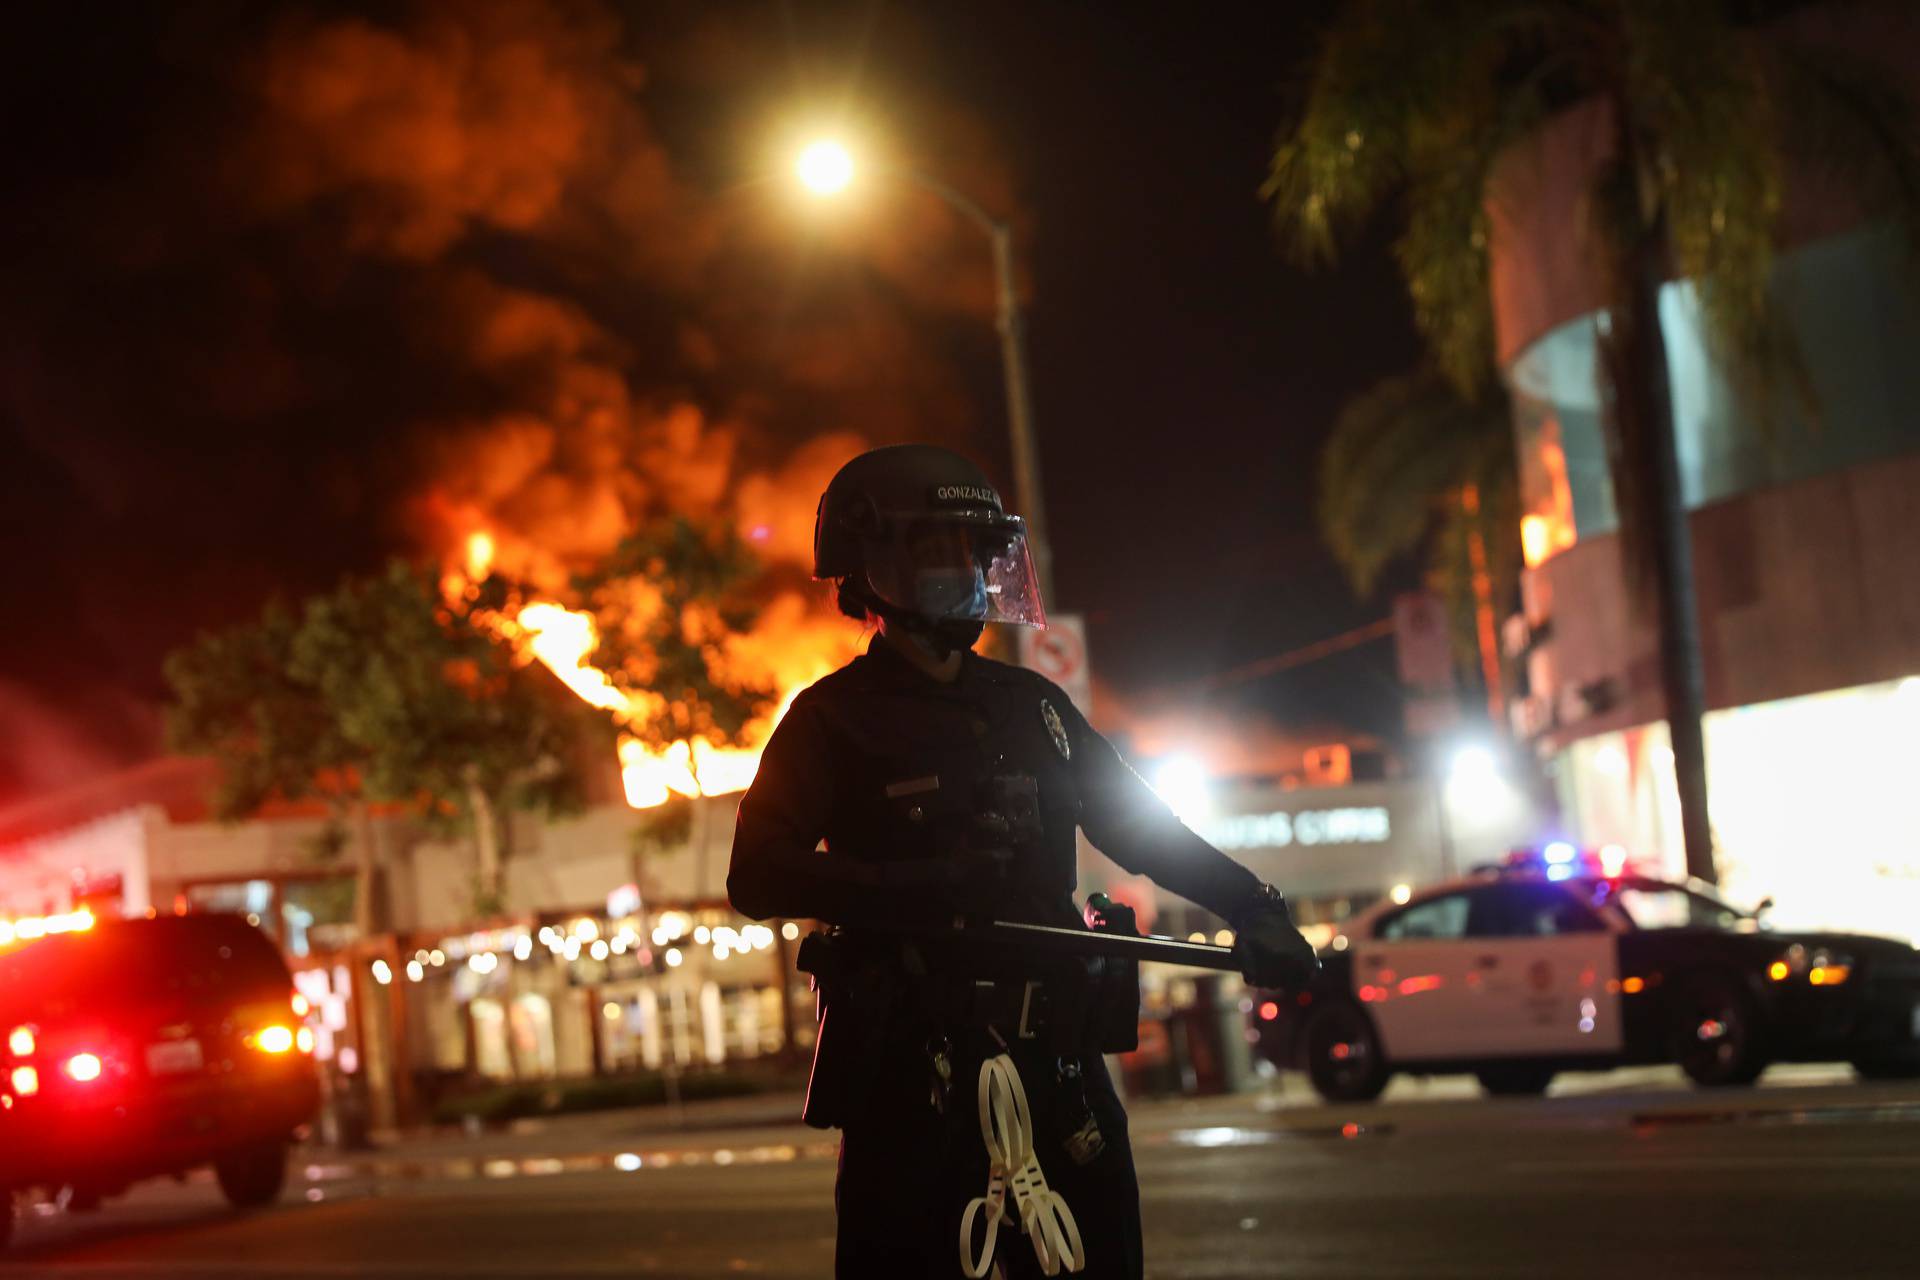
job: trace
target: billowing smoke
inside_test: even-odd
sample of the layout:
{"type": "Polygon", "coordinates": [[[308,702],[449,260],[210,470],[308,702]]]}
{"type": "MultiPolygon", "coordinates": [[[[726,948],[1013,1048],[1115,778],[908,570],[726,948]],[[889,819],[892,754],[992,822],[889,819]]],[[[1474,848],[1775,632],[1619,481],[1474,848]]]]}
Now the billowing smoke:
{"type": "MultiPolygon", "coordinates": [[[[494,533],[502,570],[555,582],[652,517],[683,512],[729,522],[776,561],[805,564],[816,493],[834,467],[867,443],[914,437],[965,442],[981,414],[970,383],[954,374],[953,333],[982,333],[990,286],[976,233],[935,208],[894,198],[838,232],[807,225],[770,185],[687,162],[661,133],[648,49],[611,5],[580,0],[424,0],[412,4],[287,11],[215,4],[149,7],[105,25],[47,5],[12,43],[6,116],[22,131],[6,296],[0,298],[0,411],[8,427],[0,491],[29,533],[20,591],[46,605],[22,630],[18,678],[58,705],[60,687],[116,688],[151,706],[160,655],[198,630],[252,614],[271,591],[298,596],[398,552],[452,558],[475,529],[494,533]]],[[[124,760],[154,750],[150,716],[128,725],[84,717],[74,736],[124,760]]],[[[779,22],[728,32],[737,48],[781,39],[779,22]]],[[[0,760],[0,803],[26,788],[26,775],[0,760]]],[[[680,81],[678,119],[710,106],[680,81]]],[[[955,143],[976,166],[979,144],[954,122],[955,143]]],[[[705,67],[699,91],[723,95],[727,79],[705,67]]],[[[746,643],[736,659],[749,668],[770,660],[746,643]]]]}

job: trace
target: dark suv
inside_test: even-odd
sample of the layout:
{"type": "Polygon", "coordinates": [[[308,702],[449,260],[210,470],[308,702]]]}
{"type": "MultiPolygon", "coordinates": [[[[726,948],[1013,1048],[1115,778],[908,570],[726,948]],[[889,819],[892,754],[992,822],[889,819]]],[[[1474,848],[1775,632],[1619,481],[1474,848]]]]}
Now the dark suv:
{"type": "Polygon", "coordinates": [[[99,922],[0,952],[0,1204],[0,1245],[10,1232],[14,1194],[32,1187],[69,1192],[69,1207],[87,1209],[139,1180],[211,1163],[223,1193],[237,1207],[274,1201],[284,1184],[288,1143],[317,1113],[319,1093],[304,1005],[273,942],[241,918],[219,914],[99,922]]]}

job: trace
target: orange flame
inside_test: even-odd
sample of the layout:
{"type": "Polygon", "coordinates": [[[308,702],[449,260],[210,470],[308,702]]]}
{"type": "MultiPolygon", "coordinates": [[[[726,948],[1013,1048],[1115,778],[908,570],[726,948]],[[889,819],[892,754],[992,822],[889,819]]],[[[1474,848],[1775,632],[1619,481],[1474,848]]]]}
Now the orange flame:
{"type": "MultiPolygon", "coordinates": [[[[801,690],[851,657],[857,650],[858,636],[840,620],[828,621],[812,614],[798,595],[775,600],[764,612],[754,633],[731,636],[722,649],[732,674],[775,687],[779,696],[773,712],[747,726],[742,747],[718,746],[701,735],[673,742],[662,749],[652,749],[636,735],[623,734],[617,747],[625,796],[630,806],[640,810],[664,804],[673,793],[694,798],[743,792],[754,779],[766,742],[801,690]]],[[[621,725],[642,725],[668,710],[666,700],[656,695],[623,691],[591,661],[600,639],[592,616],[546,599],[521,605],[511,617],[495,616],[489,623],[502,638],[540,662],[587,704],[610,712],[621,725]]],[[[491,565],[495,547],[491,534],[475,533],[467,546],[467,569],[491,565]]]]}
{"type": "Polygon", "coordinates": [[[485,531],[479,531],[470,536],[467,547],[467,576],[471,582],[480,582],[490,575],[496,549],[494,537],[485,531]]]}

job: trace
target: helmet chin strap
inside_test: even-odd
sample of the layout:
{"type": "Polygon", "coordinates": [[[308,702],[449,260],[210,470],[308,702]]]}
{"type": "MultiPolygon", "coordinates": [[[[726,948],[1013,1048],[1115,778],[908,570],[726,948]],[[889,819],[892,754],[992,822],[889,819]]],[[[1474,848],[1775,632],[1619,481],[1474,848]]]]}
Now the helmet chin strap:
{"type": "Polygon", "coordinates": [[[969,650],[977,643],[984,629],[983,621],[959,619],[930,620],[913,611],[902,609],[882,599],[868,585],[855,581],[855,591],[864,606],[891,626],[898,627],[908,638],[926,651],[937,661],[944,661],[954,653],[969,650]]]}

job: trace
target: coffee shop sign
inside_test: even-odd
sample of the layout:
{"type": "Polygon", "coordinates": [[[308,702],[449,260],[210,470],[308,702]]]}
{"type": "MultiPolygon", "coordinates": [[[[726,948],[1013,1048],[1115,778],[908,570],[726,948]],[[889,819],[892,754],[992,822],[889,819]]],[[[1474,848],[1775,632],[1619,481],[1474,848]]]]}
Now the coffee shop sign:
{"type": "Polygon", "coordinates": [[[1196,833],[1221,850],[1350,844],[1381,844],[1391,839],[1391,822],[1387,807],[1371,806],[1222,816],[1196,822],[1196,833]]]}

